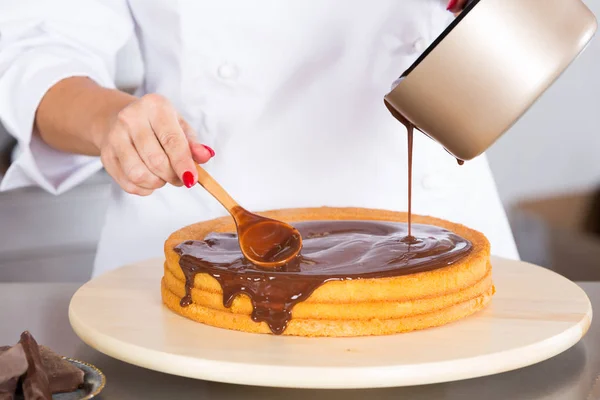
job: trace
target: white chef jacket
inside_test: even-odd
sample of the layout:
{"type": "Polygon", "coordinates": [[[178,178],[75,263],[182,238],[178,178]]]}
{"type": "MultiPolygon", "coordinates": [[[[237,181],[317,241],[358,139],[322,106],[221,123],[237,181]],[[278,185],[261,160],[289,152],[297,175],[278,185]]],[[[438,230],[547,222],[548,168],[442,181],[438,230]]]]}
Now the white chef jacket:
{"type": "MultiPolygon", "coordinates": [[[[392,82],[402,73],[452,20],[443,0],[253,0],[18,0],[0,0],[0,119],[6,128],[19,142],[21,152],[1,183],[1,191],[35,184],[58,196],[101,169],[99,158],[68,154],[52,149],[32,133],[35,111],[44,93],[59,80],[73,76],[87,76],[106,87],[114,87],[116,54],[135,34],[139,40],[144,67],[144,80],[137,94],[160,93],[168,98],[199,134],[199,140],[215,148],[216,156],[205,168],[244,206],[251,210],[320,206],[352,206],[399,210],[407,210],[407,144],[405,128],[390,115],[382,101],[392,82]]],[[[413,212],[445,218],[478,229],[490,239],[494,254],[517,259],[514,241],[485,156],[460,166],[441,146],[417,132],[414,145],[413,212]]],[[[227,214],[225,210],[199,186],[190,189],[166,186],[148,197],[129,195],[114,184],[95,263],[95,274],[138,260],[161,255],[167,235],[185,225],[227,214]]]]}

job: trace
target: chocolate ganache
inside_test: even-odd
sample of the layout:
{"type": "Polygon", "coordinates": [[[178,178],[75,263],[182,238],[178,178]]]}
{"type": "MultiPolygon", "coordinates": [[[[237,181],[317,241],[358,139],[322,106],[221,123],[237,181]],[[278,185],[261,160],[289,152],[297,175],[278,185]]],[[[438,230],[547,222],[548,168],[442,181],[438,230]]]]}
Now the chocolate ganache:
{"type": "Polygon", "coordinates": [[[303,248],[301,254],[291,262],[277,269],[258,267],[244,258],[240,250],[236,233],[211,233],[201,241],[186,241],[174,249],[181,256],[179,262],[186,279],[186,295],[181,301],[182,308],[192,304],[191,292],[196,274],[205,273],[216,279],[220,284],[223,291],[223,305],[230,308],[236,296],[243,294],[249,295],[253,305],[252,319],[257,322],[265,321],[274,334],[282,334],[290,320],[293,306],[305,300],[320,286],[329,281],[392,277],[428,271],[449,266],[468,254],[472,247],[470,242],[452,232],[436,226],[412,224],[412,240],[408,241],[408,225],[403,223],[368,221],[313,221],[293,224],[303,236],[303,248]]]}

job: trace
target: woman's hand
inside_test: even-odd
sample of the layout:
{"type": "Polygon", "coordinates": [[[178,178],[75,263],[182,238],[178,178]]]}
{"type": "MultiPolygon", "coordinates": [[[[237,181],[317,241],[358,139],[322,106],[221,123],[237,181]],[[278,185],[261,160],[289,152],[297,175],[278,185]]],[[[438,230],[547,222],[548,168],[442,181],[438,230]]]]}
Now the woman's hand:
{"type": "Polygon", "coordinates": [[[195,132],[177,112],[167,99],[157,94],[151,94],[138,98],[117,90],[104,88],[86,77],[70,77],[59,82],[49,89],[38,106],[35,122],[35,132],[50,146],[61,151],[92,156],[100,156],[106,170],[127,193],[145,196],[168,183],[178,186],[185,185],[190,188],[198,180],[195,163],[204,163],[214,156],[214,151],[209,147],[198,143],[195,132]]]}
{"type": "Polygon", "coordinates": [[[195,162],[204,163],[214,156],[214,151],[209,147],[198,143],[195,132],[177,112],[167,99],[157,94],[149,94],[124,107],[115,117],[108,133],[99,144],[101,159],[106,170],[126,192],[143,196],[150,194],[167,183],[177,186],[184,185],[190,187],[197,181],[195,162]]]}
{"type": "Polygon", "coordinates": [[[468,0],[449,0],[447,8],[448,10],[449,11],[455,14],[456,14],[460,13],[463,9],[468,0]]]}

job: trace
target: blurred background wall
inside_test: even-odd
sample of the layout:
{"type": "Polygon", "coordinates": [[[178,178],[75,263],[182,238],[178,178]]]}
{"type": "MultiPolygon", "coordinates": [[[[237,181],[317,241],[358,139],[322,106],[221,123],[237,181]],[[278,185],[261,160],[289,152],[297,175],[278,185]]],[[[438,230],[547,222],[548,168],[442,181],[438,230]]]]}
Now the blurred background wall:
{"type": "MultiPolygon", "coordinates": [[[[522,258],[554,269],[574,279],[600,279],[600,240],[584,227],[590,218],[590,208],[596,206],[592,194],[600,184],[600,38],[596,37],[587,50],[560,79],[532,108],[487,154],[496,179],[500,195],[508,212],[522,258]]],[[[0,281],[15,280],[34,280],[83,281],[89,276],[108,196],[108,177],[102,173],[57,199],[34,187],[0,194],[0,281]]],[[[120,87],[131,88],[138,85],[142,70],[135,42],[123,49],[119,65],[118,83],[120,87]]],[[[7,134],[0,129],[0,179],[7,164],[11,142],[7,134]]],[[[600,17],[600,0],[584,0],[595,14],[600,17]]]]}

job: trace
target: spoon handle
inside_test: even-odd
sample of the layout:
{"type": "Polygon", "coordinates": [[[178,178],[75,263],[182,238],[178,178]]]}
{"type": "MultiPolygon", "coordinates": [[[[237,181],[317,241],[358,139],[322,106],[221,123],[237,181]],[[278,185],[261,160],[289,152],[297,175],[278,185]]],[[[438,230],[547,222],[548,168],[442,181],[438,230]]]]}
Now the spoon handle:
{"type": "Polygon", "coordinates": [[[241,208],[238,204],[221,186],[212,176],[196,163],[196,167],[198,174],[198,183],[202,186],[216,199],[232,214],[234,214],[236,208],[241,208]]]}

